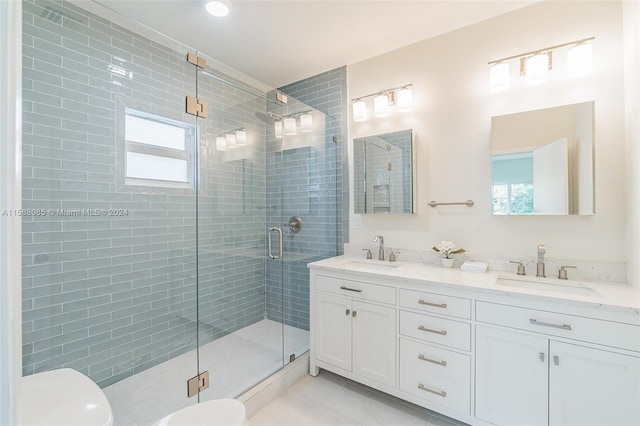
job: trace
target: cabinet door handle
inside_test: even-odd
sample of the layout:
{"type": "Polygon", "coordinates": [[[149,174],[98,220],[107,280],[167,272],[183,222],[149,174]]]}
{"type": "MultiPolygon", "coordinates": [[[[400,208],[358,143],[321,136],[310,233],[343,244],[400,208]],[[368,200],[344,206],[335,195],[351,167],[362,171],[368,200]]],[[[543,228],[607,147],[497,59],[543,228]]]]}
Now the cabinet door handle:
{"type": "Polygon", "coordinates": [[[419,304],[424,305],[436,307],[441,308],[447,308],[447,304],[445,303],[440,304],[436,303],[428,302],[421,299],[418,302],[419,304]]]}
{"type": "Polygon", "coordinates": [[[557,356],[555,356],[553,357],[554,365],[558,366],[559,364],[559,357],[557,356]]]}
{"type": "Polygon", "coordinates": [[[353,289],[345,286],[341,286],[340,289],[354,292],[358,292],[361,293],[362,291],[362,289],[353,289]]]}
{"type": "Polygon", "coordinates": [[[348,309],[346,309],[346,315],[349,316],[350,314],[350,310],[348,309]]]}
{"type": "Polygon", "coordinates": [[[424,355],[420,354],[419,356],[418,354],[418,359],[428,362],[436,364],[443,366],[447,366],[447,362],[443,360],[441,361],[434,360],[426,357],[424,355]]]}
{"type": "Polygon", "coordinates": [[[572,330],[571,326],[566,324],[556,324],[538,321],[538,320],[531,318],[529,321],[531,325],[536,325],[549,327],[562,329],[567,330],[572,330]]]}
{"type": "Polygon", "coordinates": [[[447,393],[444,391],[439,391],[428,388],[421,384],[419,384],[418,387],[418,389],[435,394],[442,397],[446,397],[447,393]]]}
{"type": "Polygon", "coordinates": [[[357,311],[352,311],[352,317],[356,317],[357,315],[357,311]]]}
{"type": "Polygon", "coordinates": [[[443,335],[443,336],[447,334],[447,331],[445,330],[441,330],[441,331],[425,328],[424,326],[420,326],[419,325],[418,330],[433,333],[443,335]]]}
{"type": "Polygon", "coordinates": [[[545,353],[543,352],[542,351],[539,355],[540,362],[545,362],[545,353]]]}

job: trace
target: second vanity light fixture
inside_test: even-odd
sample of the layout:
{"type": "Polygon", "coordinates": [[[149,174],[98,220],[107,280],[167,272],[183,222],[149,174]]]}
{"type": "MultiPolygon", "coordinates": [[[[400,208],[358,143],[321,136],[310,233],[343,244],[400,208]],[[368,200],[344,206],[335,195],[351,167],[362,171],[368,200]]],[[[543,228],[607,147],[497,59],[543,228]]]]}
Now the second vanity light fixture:
{"type": "Polygon", "coordinates": [[[374,116],[379,117],[386,117],[389,113],[389,107],[395,105],[398,112],[407,112],[412,110],[412,83],[406,85],[389,89],[352,99],[352,103],[353,117],[355,122],[362,122],[367,120],[367,105],[364,99],[374,97],[374,116]]]}
{"type": "Polygon", "coordinates": [[[269,114],[278,120],[274,122],[275,132],[275,138],[282,138],[283,134],[288,136],[297,134],[297,128],[299,127],[301,132],[305,133],[313,131],[313,119],[311,114],[311,110],[307,110],[283,116],[278,116],[274,114],[269,114]]]}
{"type": "Polygon", "coordinates": [[[237,146],[243,146],[247,144],[247,133],[245,128],[239,128],[225,133],[221,135],[216,137],[216,150],[221,151],[225,151],[229,149],[235,148],[237,146]]]}
{"type": "Polygon", "coordinates": [[[490,91],[495,92],[506,91],[509,87],[510,81],[510,70],[508,62],[514,59],[520,59],[520,75],[526,77],[526,85],[536,85],[544,83],[547,79],[548,75],[548,71],[552,69],[553,64],[552,55],[553,51],[568,46],[573,46],[567,53],[567,64],[569,77],[576,77],[591,73],[593,69],[592,44],[590,42],[596,37],[591,37],[582,39],[516,55],[489,62],[490,68],[490,91]]]}

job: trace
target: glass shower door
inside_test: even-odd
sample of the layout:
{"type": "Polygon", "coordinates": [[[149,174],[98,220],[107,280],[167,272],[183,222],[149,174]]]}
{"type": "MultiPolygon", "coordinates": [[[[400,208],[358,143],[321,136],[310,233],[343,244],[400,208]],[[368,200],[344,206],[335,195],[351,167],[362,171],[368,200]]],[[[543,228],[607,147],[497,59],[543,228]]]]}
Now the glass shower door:
{"type": "MultiPolygon", "coordinates": [[[[289,96],[288,104],[272,106],[272,112],[283,124],[282,138],[276,138],[268,144],[267,190],[268,198],[278,202],[276,208],[268,212],[268,225],[282,229],[282,246],[280,258],[267,261],[267,289],[268,295],[267,318],[281,324],[283,336],[283,364],[287,364],[309,350],[309,293],[310,287],[308,263],[337,255],[338,243],[338,196],[342,194],[337,182],[338,163],[337,158],[338,146],[331,131],[335,124],[335,119],[289,96]],[[288,128],[284,122],[293,120],[288,128]]],[[[274,242],[272,250],[277,246],[274,242]]]]}
{"type": "Polygon", "coordinates": [[[266,212],[272,208],[272,200],[267,200],[266,183],[266,137],[269,126],[264,120],[268,100],[255,89],[248,88],[210,69],[198,71],[198,98],[208,103],[207,117],[198,119],[201,158],[200,185],[198,196],[198,317],[199,370],[209,372],[210,387],[200,393],[200,401],[224,397],[236,397],[282,367],[282,328],[274,328],[265,317],[267,301],[265,240],[266,236],[266,212]]]}

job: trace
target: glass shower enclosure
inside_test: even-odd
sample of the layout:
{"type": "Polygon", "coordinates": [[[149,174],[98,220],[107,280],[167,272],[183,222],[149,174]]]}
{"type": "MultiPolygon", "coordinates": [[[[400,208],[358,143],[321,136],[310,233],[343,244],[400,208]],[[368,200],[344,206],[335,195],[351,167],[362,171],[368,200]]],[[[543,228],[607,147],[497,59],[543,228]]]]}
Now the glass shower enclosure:
{"type": "Polygon", "coordinates": [[[238,396],[309,349],[309,287],[307,263],[337,254],[340,219],[336,174],[342,170],[331,129],[333,118],[290,97],[286,104],[276,100],[276,91],[265,93],[209,66],[199,67],[185,60],[192,50],[92,3],[83,8],[69,2],[30,0],[23,2],[23,207],[33,214],[23,216],[23,375],[67,367],[83,372],[103,388],[112,406],[116,425],[148,424],[180,408],[207,399],[238,396]],[[187,380],[207,371],[209,386],[191,398],[187,396],[187,380]],[[196,115],[186,112],[186,105],[196,103],[196,115]]]}

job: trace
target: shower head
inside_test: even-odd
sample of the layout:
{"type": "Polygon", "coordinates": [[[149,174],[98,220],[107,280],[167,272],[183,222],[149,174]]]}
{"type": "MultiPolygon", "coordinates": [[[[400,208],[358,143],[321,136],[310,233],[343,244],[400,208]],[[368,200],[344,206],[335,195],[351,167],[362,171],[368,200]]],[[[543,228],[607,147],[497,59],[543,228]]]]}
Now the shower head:
{"type": "Polygon", "coordinates": [[[255,112],[255,116],[259,119],[267,124],[271,124],[275,123],[276,120],[279,120],[283,118],[281,117],[276,114],[269,112],[265,113],[261,112],[255,112]]]}

